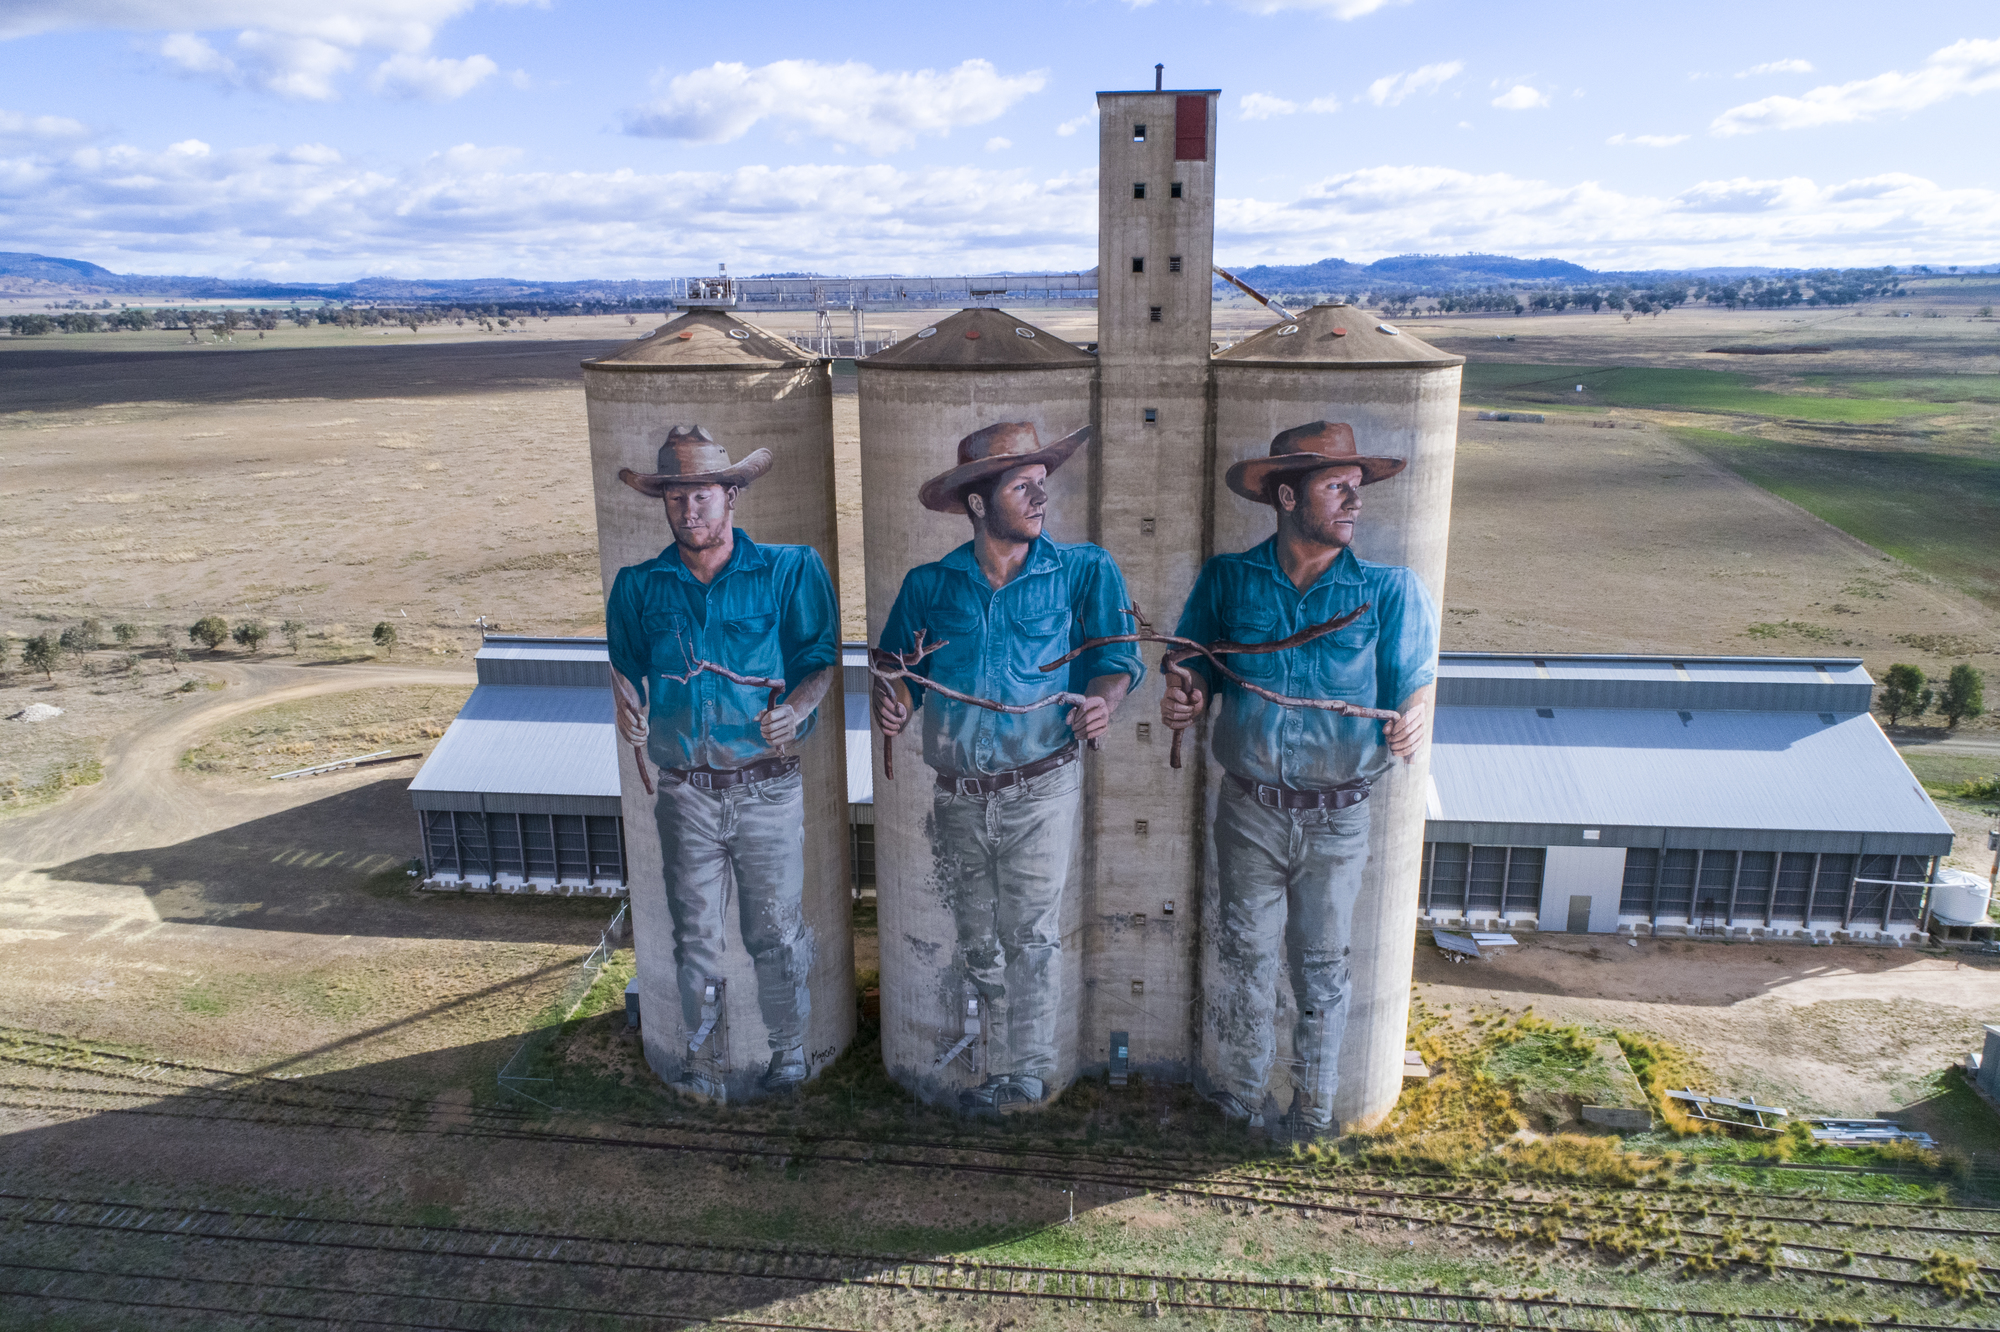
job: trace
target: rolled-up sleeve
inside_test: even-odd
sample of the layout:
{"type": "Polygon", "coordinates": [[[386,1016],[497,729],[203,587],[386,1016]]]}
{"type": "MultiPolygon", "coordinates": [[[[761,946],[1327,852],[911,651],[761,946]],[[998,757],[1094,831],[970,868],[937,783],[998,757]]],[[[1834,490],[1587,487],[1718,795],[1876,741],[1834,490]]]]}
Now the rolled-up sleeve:
{"type": "MultiPolygon", "coordinates": [[[[911,571],[905,577],[884,626],[879,646],[882,651],[901,654],[914,651],[916,634],[923,624],[927,599],[918,571],[911,571]]],[[[912,701],[912,709],[921,705],[924,689],[913,680],[904,680],[912,701]]]]}
{"type": "Polygon", "coordinates": [[[780,611],[780,639],[787,692],[797,688],[806,677],[839,662],[838,624],[839,618],[837,598],[823,560],[815,549],[803,548],[797,552],[794,577],[787,582],[780,611]]]}
{"type": "Polygon", "coordinates": [[[1394,568],[1383,581],[1378,656],[1378,697],[1384,706],[1400,708],[1410,694],[1434,681],[1439,639],[1438,613],[1428,591],[1414,573],[1405,568],[1394,568]]]}
{"type": "Polygon", "coordinates": [[[641,575],[634,567],[626,567],[617,572],[607,603],[606,618],[608,654],[612,668],[636,688],[643,703],[648,697],[648,680],[650,664],[650,650],[643,634],[640,582],[641,575]]]}
{"type": "MultiPolygon", "coordinates": [[[[1174,632],[1175,636],[1206,644],[1221,639],[1220,621],[1215,608],[1216,589],[1220,579],[1216,562],[1211,560],[1204,566],[1190,594],[1174,632]]],[[[1193,672],[1202,683],[1204,692],[1213,693],[1214,677],[1208,658],[1197,655],[1182,663],[1183,668],[1193,672]]]]}
{"type": "MultiPolygon", "coordinates": [[[[1080,569],[1074,586],[1073,647],[1089,638],[1102,638],[1135,632],[1137,624],[1127,613],[1131,603],[1123,575],[1110,555],[1099,551],[1080,569]]],[[[1099,644],[1080,655],[1070,668],[1071,690],[1080,693],[1090,680],[1114,674],[1127,674],[1134,689],[1144,678],[1146,670],[1135,643],[1099,644]]]]}

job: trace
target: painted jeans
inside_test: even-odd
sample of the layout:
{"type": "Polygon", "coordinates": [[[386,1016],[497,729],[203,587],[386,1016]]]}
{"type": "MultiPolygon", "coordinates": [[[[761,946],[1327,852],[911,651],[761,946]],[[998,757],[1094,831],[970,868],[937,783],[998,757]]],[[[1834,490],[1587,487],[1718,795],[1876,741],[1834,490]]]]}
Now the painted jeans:
{"type": "Polygon", "coordinates": [[[802,1047],[810,1007],[808,983],[814,936],[803,920],[803,784],[796,773],[718,791],[701,790],[662,773],[656,807],[668,901],[673,921],[678,985],[688,1034],[698,1030],[704,980],[722,975],[731,895],[735,895],[741,933],[754,965],[760,1010],[774,1053],[802,1047]]]}
{"type": "Polygon", "coordinates": [[[987,1077],[1027,1075],[1052,1083],[1058,1063],[1056,1018],[1061,1005],[1061,909],[1080,799],[1082,762],[1074,762],[992,795],[958,795],[938,789],[929,826],[937,878],[957,927],[959,961],[984,1002],[987,1039],[987,1077]]]}
{"type": "Polygon", "coordinates": [[[1332,1128],[1331,1108],[1352,987],[1350,957],[1351,920],[1368,858],[1370,811],[1366,800],[1342,810],[1289,811],[1260,805],[1232,781],[1224,780],[1214,826],[1218,871],[1216,973],[1205,986],[1217,1041],[1217,1088],[1231,1093],[1255,1114],[1262,1106],[1275,1054],[1275,1027],[1281,946],[1299,1015],[1294,1031],[1293,1113],[1306,1127],[1332,1128]]]}

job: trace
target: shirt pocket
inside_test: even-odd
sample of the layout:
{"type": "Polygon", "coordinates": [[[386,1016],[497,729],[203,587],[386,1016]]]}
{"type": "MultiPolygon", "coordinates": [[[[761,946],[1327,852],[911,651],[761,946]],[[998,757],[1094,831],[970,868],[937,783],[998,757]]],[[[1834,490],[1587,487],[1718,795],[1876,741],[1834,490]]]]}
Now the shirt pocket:
{"type": "Polygon", "coordinates": [[[1019,612],[1011,617],[1017,650],[1009,655],[1017,677],[1032,683],[1049,683],[1052,689],[1063,687],[1057,672],[1044,672],[1039,669],[1043,664],[1054,661],[1068,651],[1072,614],[1066,606],[1052,609],[1019,612]]]}
{"type": "Polygon", "coordinates": [[[741,674],[777,678],[783,677],[783,654],[777,630],[778,615],[775,610],[757,612],[737,612],[726,616],[723,622],[723,639],[729,657],[718,663],[741,674]]]}
{"type": "MultiPolygon", "coordinates": [[[[1228,641],[1246,645],[1270,642],[1285,636],[1278,632],[1278,617],[1268,609],[1248,606],[1236,606],[1225,609],[1224,626],[1228,641]]],[[[1265,685],[1283,674],[1283,653],[1231,654],[1225,663],[1239,675],[1265,685]]]]}
{"type": "Polygon", "coordinates": [[[650,655],[649,669],[651,673],[684,674],[688,668],[688,657],[695,647],[691,640],[689,620],[684,614],[675,611],[649,610],[642,615],[641,627],[650,655]]]}
{"type": "Polygon", "coordinates": [[[1313,685],[1321,697],[1334,698],[1367,706],[1375,706],[1379,626],[1372,614],[1328,636],[1313,654],[1313,685]]]}

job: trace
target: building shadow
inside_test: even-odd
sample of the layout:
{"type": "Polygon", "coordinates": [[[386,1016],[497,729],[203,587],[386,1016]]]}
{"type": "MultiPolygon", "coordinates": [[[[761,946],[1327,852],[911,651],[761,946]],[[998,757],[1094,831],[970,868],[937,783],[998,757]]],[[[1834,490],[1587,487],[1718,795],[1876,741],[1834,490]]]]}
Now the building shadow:
{"type": "Polygon", "coordinates": [[[616,908],[605,899],[419,893],[403,869],[419,852],[418,820],[408,800],[408,775],[379,780],[174,844],[90,855],[42,869],[53,880],[134,887],[145,892],[162,921],[315,934],[565,943],[590,938],[616,908]]]}

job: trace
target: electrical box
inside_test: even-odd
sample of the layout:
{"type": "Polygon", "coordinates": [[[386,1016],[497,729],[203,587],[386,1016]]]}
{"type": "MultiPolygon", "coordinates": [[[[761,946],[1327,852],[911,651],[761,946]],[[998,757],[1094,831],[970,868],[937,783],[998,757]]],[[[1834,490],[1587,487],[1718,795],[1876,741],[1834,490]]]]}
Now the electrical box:
{"type": "Polygon", "coordinates": [[[628,982],[624,992],[624,998],[626,1021],[625,1026],[628,1031],[636,1031],[640,1026],[640,997],[639,986],[636,976],[628,982]]]}
{"type": "Polygon", "coordinates": [[[1129,1047],[1129,1032],[1113,1030],[1110,1034],[1109,1057],[1109,1078],[1111,1087],[1127,1086],[1130,1066],[1129,1047]]]}

